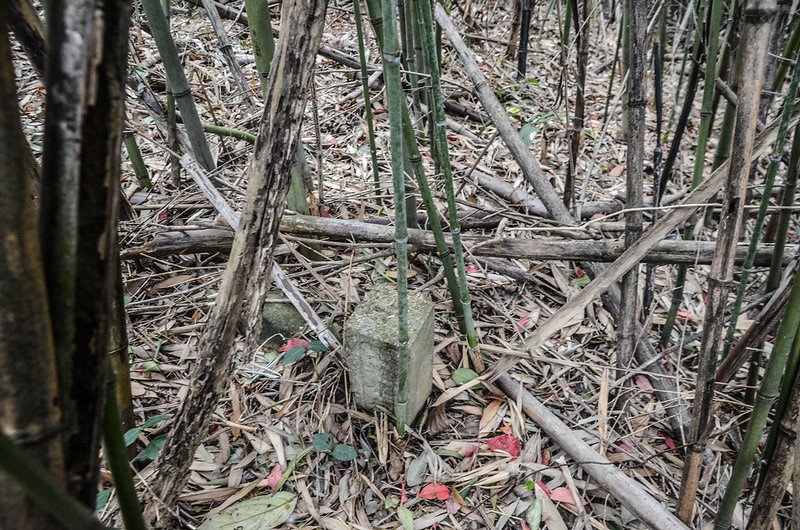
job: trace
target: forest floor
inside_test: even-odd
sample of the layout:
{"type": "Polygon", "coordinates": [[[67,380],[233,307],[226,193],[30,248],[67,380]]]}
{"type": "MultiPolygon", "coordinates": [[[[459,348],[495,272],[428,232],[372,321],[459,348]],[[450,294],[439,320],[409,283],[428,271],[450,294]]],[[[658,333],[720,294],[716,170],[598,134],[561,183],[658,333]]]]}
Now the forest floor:
{"type": "MultiPolygon", "coordinates": [[[[342,351],[309,351],[293,362],[286,362],[286,348],[240,351],[234,378],[219,400],[211,429],[197,452],[188,487],[182,497],[187,528],[242,499],[271,492],[281,474],[288,479],[282,489],[296,493],[298,502],[280,516],[283,528],[399,528],[410,513],[414,528],[525,528],[533,498],[541,498],[547,528],[638,528],[640,524],[522,412],[520,403],[488,384],[455,391],[470,373],[491,366],[503,354],[523,354],[511,373],[584,440],[639,482],[646,491],[673,509],[679,494],[682,440],[669,432],[666,413],[645,376],[632,372],[630,398],[625,411],[617,406],[615,322],[598,300],[530,357],[524,356],[523,338],[589,282],[585,272],[573,262],[475,257],[467,250],[467,272],[482,356],[473,356],[459,332],[438,259],[429,253],[412,249],[410,287],[416,295],[435,302],[436,329],[432,404],[403,440],[397,437],[386,414],[359,412],[350,400],[342,351]],[[338,454],[323,449],[330,443],[345,446],[338,454]]],[[[147,482],[155,470],[146,465],[160,446],[185,389],[200,337],[228,257],[224,252],[153,257],[138,252],[164,232],[227,227],[197,186],[184,174],[177,188],[172,177],[168,146],[135,91],[129,89],[128,124],[137,137],[150,173],[153,189],[142,189],[125,157],[123,191],[129,202],[121,229],[135,415],[139,475],[147,482]]],[[[470,14],[452,13],[481,68],[557,189],[562,191],[568,158],[568,116],[574,103],[574,69],[567,72],[565,100],[558,9],[535,11],[526,80],[515,81],[515,64],[506,57],[512,2],[464,2],[470,14]]],[[[388,223],[394,212],[374,194],[360,83],[353,69],[318,55],[314,93],[309,96],[303,138],[315,183],[321,178],[325,217],[388,223]]],[[[625,158],[619,78],[606,98],[617,33],[600,29],[593,18],[586,91],[586,122],[578,176],[579,206],[605,200],[580,229],[605,238],[621,238],[622,216],[605,216],[623,207],[625,158]]],[[[526,193],[533,193],[491,124],[451,115],[467,131],[449,135],[460,205],[465,214],[479,212],[482,223],[466,232],[506,239],[564,235],[546,218],[525,212],[524,206],[481,186],[469,167],[526,193]]],[[[275,257],[319,315],[337,331],[374,285],[392,281],[393,245],[319,240],[321,259],[310,261],[300,252],[309,239],[285,232],[275,257]]],[[[261,110],[245,105],[229,75],[203,9],[176,1],[172,23],[188,77],[205,122],[256,133],[261,110]]],[[[720,392],[722,407],[713,424],[711,456],[698,501],[704,507],[717,505],[735,446],[743,388],[741,378],[720,392]]],[[[675,341],[685,343],[660,361],[688,404],[694,389],[691,362],[703,313],[704,266],[691,267],[675,341]]],[[[252,143],[241,139],[208,135],[219,166],[214,181],[235,210],[242,207],[252,143]]],[[[132,76],[164,101],[165,79],[153,41],[136,21],[132,30],[132,76]]],[[[445,38],[443,52],[445,96],[467,108],[483,112],[459,59],[445,38]]],[[[331,5],[323,42],[357,59],[351,3],[331,5]]],[[[22,107],[35,151],[40,150],[42,93],[29,67],[19,59],[22,107]]],[[[669,304],[674,266],[656,268],[655,301],[643,322],[655,344],[669,304]]],[[[391,197],[386,104],[379,79],[372,93],[385,199],[391,197]]],[[[260,94],[246,26],[226,19],[227,32],[255,94],[260,94]]],[[[672,111],[679,57],[666,70],[666,117],[672,111]]],[[[693,162],[678,160],[678,176],[667,194],[684,189],[693,162]]],[[[649,105],[646,165],[652,164],[655,113],[649,105]]],[[[106,488],[100,502],[102,517],[113,520],[115,507],[106,488]]],[[[428,174],[434,173],[427,147],[423,147],[428,174]]],[[[693,120],[684,145],[693,145],[693,120]]],[[[235,13],[243,6],[236,0],[226,4],[235,13]]],[[[317,340],[306,332],[290,339],[317,340]]]]}

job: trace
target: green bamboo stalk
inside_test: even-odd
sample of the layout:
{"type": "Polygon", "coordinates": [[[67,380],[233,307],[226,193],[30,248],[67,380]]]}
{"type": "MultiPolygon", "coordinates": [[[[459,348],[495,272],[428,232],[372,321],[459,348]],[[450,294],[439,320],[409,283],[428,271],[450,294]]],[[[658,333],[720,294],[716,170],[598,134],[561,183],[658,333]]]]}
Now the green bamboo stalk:
{"type": "Polygon", "coordinates": [[[782,159],[782,155],[788,131],[792,108],[797,97],[798,89],[800,85],[800,68],[795,68],[786,97],[776,140],[773,146],[769,167],[764,182],[764,190],[757,214],[750,243],[744,263],[741,269],[741,277],[732,311],[732,317],[726,334],[722,357],[726,357],[729,352],[736,328],[737,319],[742,305],[750,274],[755,258],[755,253],[760,237],[770,200],[773,185],[782,159]]]}
{"type": "Polygon", "coordinates": [[[365,104],[365,117],[367,125],[367,135],[371,158],[374,189],[377,200],[382,204],[383,200],[380,191],[380,186],[381,182],[377,154],[377,150],[374,129],[374,124],[368,76],[362,17],[360,4],[362,0],[354,0],[353,5],[358,45],[360,68],[360,73],[365,104]]]}
{"type": "Polygon", "coordinates": [[[269,72],[275,50],[274,38],[271,25],[268,0],[245,0],[245,10],[248,16],[248,24],[251,35],[251,41],[253,46],[257,71],[261,79],[261,86],[262,96],[266,97],[267,83],[269,72]]]}
{"type": "Polygon", "coordinates": [[[216,167],[205,137],[199,115],[191,95],[191,91],[166,21],[164,12],[158,0],[141,0],[149,21],[153,37],[163,62],[167,78],[172,88],[178,107],[182,113],[187,132],[195,157],[203,168],[210,171],[216,167]]]}
{"type": "Polygon", "coordinates": [[[715,522],[715,530],[728,530],[737,503],[744,483],[747,478],[774,400],[778,397],[781,379],[792,344],[800,326],[800,282],[795,281],[792,288],[784,317],[776,334],[771,355],[765,371],[753,409],[747,431],[733,468],[731,477],[719,507],[715,522]]]}
{"type": "MultiPolygon", "coordinates": [[[[770,462],[775,455],[777,444],[781,435],[781,420],[786,416],[794,384],[797,380],[798,368],[800,368],[800,337],[796,336],[793,343],[788,357],[781,384],[780,393],[775,407],[774,420],[771,426],[767,440],[765,444],[761,460],[766,463],[762,470],[766,468],[766,464],[770,462]]],[[[762,472],[759,477],[759,486],[763,483],[765,473],[762,472]]]]}
{"type": "Polygon", "coordinates": [[[418,47],[420,39],[419,25],[418,25],[415,6],[418,0],[401,0],[402,4],[401,15],[401,22],[404,28],[403,37],[403,63],[408,73],[408,81],[411,88],[412,103],[411,104],[412,113],[417,119],[415,120],[416,130],[421,133],[424,129],[422,121],[420,119],[422,116],[419,93],[417,89],[419,80],[419,52],[418,47]]]}
{"type": "Polygon", "coordinates": [[[118,405],[115,388],[115,381],[111,381],[106,392],[106,399],[103,423],[103,450],[111,471],[123,520],[126,530],[146,530],[147,526],[142,515],[129,461],[122,428],[122,419],[118,405]]]}
{"type": "MultiPolygon", "coordinates": [[[[180,187],[181,166],[177,155],[181,150],[180,142],[178,138],[177,125],[177,115],[175,97],[168,77],[165,81],[166,105],[167,142],[173,152],[168,155],[169,161],[171,182],[176,189],[180,187]]],[[[171,0],[161,0],[167,27],[171,29],[171,0]]]]}
{"type": "Polygon", "coordinates": [[[212,124],[204,123],[203,126],[203,130],[210,133],[220,136],[225,136],[243,140],[249,143],[255,143],[256,140],[256,136],[248,132],[237,129],[224,127],[212,124]]]}
{"type": "Polygon", "coordinates": [[[430,0],[418,0],[419,9],[417,13],[423,26],[424,47],[427,52],[427,62],[430,66],[431,88],[433,99],[432,108],[435,133],[436,154],[443,172],[444,182],[448,205],[450,231],[452,236],[453,252],[458,274],[459,287],[461,298],[456,302],[461,304],[468,343],[471,348],[475,348],[477,344],[477,337],[472,316],[470,298],[465,270],[464,259],[453,179],[448,148],[445,115],[439,67],[436,56],[435,37],[432,15],[432,8],[430,0]]]}
{"type": "MultiPolygon", "coordinates": [[[[685,99],[676,127],[676,132],[663,167],[660,172],[656,186],[656,200],[659,204],[664,193],[677,155],[680,149],[680,143],[691,111],[699,77],[699,63],[704,53],[706,57],[706,74],[701,110],[701,128],[699,132],[691,185],[693,190],[701,183],[704,168],[707,142],[714,116],[715,76],[707,72],[716,72],[719,52],[719,30],[724,7],[721,0],[713,1],[705,7],[708,11],[706,19],[709,27],[707,47],[704,52],[700,37],[705,33],[698,29],[695,33],[693,52],[694,57],[685,99]]],[[[671,336],[683,298],[684,287],[688,269],[686,265],[679,265],[672,293],[670,307],[661,332],[660,345],[665,348],[669,343],[671,336]]],[[[692,239],[697,216],[691,216],[682,236],[687,240],[692,239]]],[[[731,108],[731,117],[735,117],[735,108],[731,108]]],[[[732,139],[733,122],[729,124],[732,139]]]]}
{"type": "MultiPolygon", "coordinates": [[[[727,102],[720,129],[714,160],[712,166],[712,171],[715,170],[725,162],[729,156],[733,133],[733,128],[735,117],[735,106],[727,102]]],[[[735,92],[739,91],[736,85],[737,77],[734,55],[735,57],[736,40],[740,23],[738,13],[741,9],[737,9],[732,6],[731,12],[735,14],[730,24],[734,27],[729,30],[726,48],[726,57],[728,65],[728,80],[730,88],[735,92]],[[730,66],[730,61],[734,61],[733,69],[730,66]]],[[[737,4],[734,0],[733,5],[737,4]]]]}
{"type": "MultiPolygon", "coordinates": [[[[788,401],[788,407],[784,415],[774,417],[770,435],[777,434],[774,444],[774,449],[768,453],[769,441],[761,459],[764,463],[759,474],[759,481],[748,523],[747,530],[766,530],[772,528],[772,523],[779,509],[793,471],[796,454],[797,436],[796,424],[800,405],[800,381],[787,370],[784,379],[791,378],[793,383],[788,401]]],[[[796,335],[792,349],[792,355],[800,354],[800,342],[796,335]]]]}
{"type": "MultiPolygon", "coordinates": [[[[461,300],[458,281],[449,248],[445,240],[438,211],[432,195],[429,183],[422,164],[422,160],[407,106],[403,106],[403,117],[404,147],[428,215],[428,222],[433,233],[438,255],[446,278],[448,289],[453,300],[461,300]]],[[[380,26],[373,27],[379,47],[383,48],[383,19],[380,5],[377,0],[366,0],[371,20],[374,26],[376,20],[380,20],[380,26]]],[[[454,303],[454,311],[458,321],[460,331],[466,335],[466,328],[461,304],[454,303]]]]}
{"type": "Polygon", "coordinates": [[[400,437],[404,436],[407,417],[408,389],[407,385],[408,359],[408,287],[407,268],[408,264],[407,249],[408,234],[406,221],[405,202],[404,144],[403,125],[403,112],[405,104],[400,75],[400,65],[401,55],[397,30],[397,0],[382,0],[384,36],[383,61],[384,77],[387,92],[390,127],[391,161],[394,191],[396,255],[397,265],[398,325],[398,381],[395,411],[396,426],[400,437]]]}
{"type": "Polygon", "coordinates": [[[789,40],[787,41],[784,53],[778,65],[771,88],[771,97],[770,102],[774,99],[775,95],[781,92],[789,67],[793,64],[787,59],[790,57],[795,57],[800,46],[800,20],[795,16],[794,25],[789,40]]]}
{"type": "Polygon", "coordinates": [[[96,519],[93,513],[54,481],[44,468],[26,452],[20,448],[0,429],[0,454],[4,456],[0,460],[0,471],[10,477],[36,502],[49,514],[66,528],[93,530],[109,529],[96,519]]]}
{"type": "MultiPolygon", "coordinates": [[[[792,214],[791,210],[783,209],[780,214],[775,240],[775,247],[766,284],[768,290],[774,290],[779,285],[782,269],[782,259],[788,237],[788,232],[792,214]]],[[[797,184],[800,161],[800,125],[797,125],[794,130],[793,140],[788,169],[784,185],[782,201],[782,205],[787,207],[793,205],[797,184]]]]}
{"type": "Polygon", "coordinates": [[[152,188],[152,181],[150,180],[148,171],[138,146],[134,133],[131,131],[124,132],[124,144],[130,161],[139,184],[142,188],[147,189],[152,188]]]}

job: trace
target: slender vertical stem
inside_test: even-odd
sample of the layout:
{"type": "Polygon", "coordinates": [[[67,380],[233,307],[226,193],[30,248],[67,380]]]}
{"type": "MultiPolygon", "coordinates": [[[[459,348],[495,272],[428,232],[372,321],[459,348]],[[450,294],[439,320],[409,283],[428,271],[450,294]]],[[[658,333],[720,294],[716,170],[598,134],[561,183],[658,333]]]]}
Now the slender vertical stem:
{"type": "Polygon", "coordinates": [[[776,233],[774,251],[766,284],[768,291],[774,290],[780,282],[782,267],[782,260],[788,236],[789,225],[793,214],[788,208],[793,205],[797,186],[798,172],[800,168],[800,125],[797,125],[794,130],[788,170],[785,179],[781,205],[787,208],[781,210],[776,233]]]}
{"type": "Polygon", "coordinates": [[[368,77],[366,56],[361,8],[360,4],[361,0],[354,0],[353,5],[357,37],[360,67],[360,73],[365,104],[365,117],[367,125],[367,137],[371,156],[373,180],[375,194],[378,201],[382,203],[382,198],[380,190],[380,174],[378,165],[377,152],[374,129],[374,125],[369,83],[368,77]]]}
{"type": "Polygon", "coordinates": [[[428,62],[430,66],[431,85],[433,100],[433,117],[435,132],[434,140],[436,147],[436,153],[442,169],[445,188],[448,204],[449,223],[453,246],[453,253],[458,275],[460,299],[453,302],[462,306],[466,332],[469,346],[474,349],[477,345],[477,337],[472,316],[464,259],[453,179],[448,148],[444,106],[441,85],[439,66],[436,55],[435,38],[432,16],[432,8],[430,0],[418,0],[420,11],[419,16],[423,25],[423,36],[428,62]]]}
{"type": "MultiPolygon", "coordinates": [[[[643,218],[641,210],[643,203],[643,165],[644,153],[646,97],[646,55],[645,48],[647,7],[644,0],[626,0],[625,11],[628,17],[625,47],[628,60],[628,77],[626,106],[628,110],[627,146],[626,195],[627,206],[635,210],[626,214],[625,243],[626,249],[641,237],[643,218]]],[[[620,322],[618,364],[621,371],[629,368],[632,361],[638,337],[633,334],[636,328],[639,269],[637,264],[622,279],[621,317],[620,322]]]]}
{"type": "Polygon", "coordinates": [[[141,0],[151,26],[153,36],[162,59],[167,77],[172,88],[185,125],[195,157],[204,169],[210,170],[216,166],[204,134],[202,124],[191,94],[190,88],[169,30],[164,13],[158,0],[141,0]]]}
{"type": "Polygon", "coordinates": [[[407,417],[408,388],[407,383],[408,361],[408,317],[407,244],[408,238],[405,207],[405,192],[403,118],[403,112],[405,105],[400,76],[400,61],[401,55],[397,30],[397,0],[382,0],[384,37],[383,56],[384,77],[387,91],[390,128],[391,161],[394,190],[395,226],[398,306],[397,310],[398,332],[397,346],[398,352],[398,382],[395,406],[396,426],[400,436],[404,436],[407,417]]]}
{"type": "Polygon", "coordinates": [[[787,134],[793,105],[796,99],[800,82],[800,68],[795,68],[785,101],[777,138],[773,146],[769,167],[764,182],[764,190],[757,214],[747,254],[741,270],[741,276],[733,308],[731,312],[732,317],[726,334],[722,357],[726,357],[730,349],[736,328],[737,319],[741,309],[751,270],[755,260],[755,255],[769,204],[773,185],[782,160],[782,155],[787,134]]]}
{"type": "Polygon", "coordinates": [[[116,381],[112,380],[108,386],[103,421],[103,450],[111,472],[119,501],[119,504],[126,530],[146,530],[146,526],[137,496],[123,435],[122,422],[115,389],[116,381]]]}
{"type": "Polygon", "coordinates": [[[721,343],[725,309],[734,267],[734,251],[739,234],[758,117],[758,110],[767,52],[772,26],[771,19],[776,7],[776,0],[752,0],[747,7],[741,47],[737,61],[740,65],[740,88],[734,136],[734,149],[731,156],[727,181],[723,191],[722,209],[716,245],[708,280],[708,296],[697,373],[692,428],[689,440],[690,446],[683,472],[678,515],[687,524],[691,521],[700,475],[703,454],[707,440],[707,426],[715,389],[714,385],[717,360],[721,343]]]}
{"type": "Polygon", "coordinates": [[[517,54],[517,81],[521,81],[525,78],[527,67],[527,58],[531,16],[533,5],[533,0],[522,0],[522,7],[520,15],[521,20],[519,34],[519,42],[517,54]]]}

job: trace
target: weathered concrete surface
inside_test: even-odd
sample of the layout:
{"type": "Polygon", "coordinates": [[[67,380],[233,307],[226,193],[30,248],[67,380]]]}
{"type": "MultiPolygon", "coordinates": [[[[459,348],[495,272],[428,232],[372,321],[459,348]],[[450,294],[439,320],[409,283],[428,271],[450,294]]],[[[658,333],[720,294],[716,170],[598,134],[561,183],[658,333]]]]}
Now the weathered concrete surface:
{"type": "Polygon", "coordinates": [[[270,290],[265,298],[262,315],[262,329],[259,340],[276,349],[286,342],[290,338],[297,337],[299,332],[306,324],[305,320],[280,290],[270,290]]]}
{"type": "MultiPolygon", "coordinates": [[[[397,296],[394,285],[379,285],[369,293],[346,322],[344,333],[344,348],[347,359],[350,384],[357,406],[369,410],[381,407],[393,412],[398,383],[397,318],[397,296]]],[[[434,340],[434,304],[409,294],[409,329],[408,414],[410,423],[423,407],[430,393],[432,385],[432,368],[434,340]]]]}

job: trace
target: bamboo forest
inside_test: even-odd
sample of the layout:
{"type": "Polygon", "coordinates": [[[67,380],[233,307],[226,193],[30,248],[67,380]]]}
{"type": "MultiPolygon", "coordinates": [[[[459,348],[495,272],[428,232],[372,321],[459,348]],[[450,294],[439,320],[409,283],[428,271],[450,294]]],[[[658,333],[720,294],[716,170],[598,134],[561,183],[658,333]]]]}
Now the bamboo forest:
{"type": "Polygon", "coordinates": [[[0,11],[0,529],[222,529],[761,530],[800,529],[800,227],[796,202],[800,161],[800,0],[3,0],[0,11]]]}

